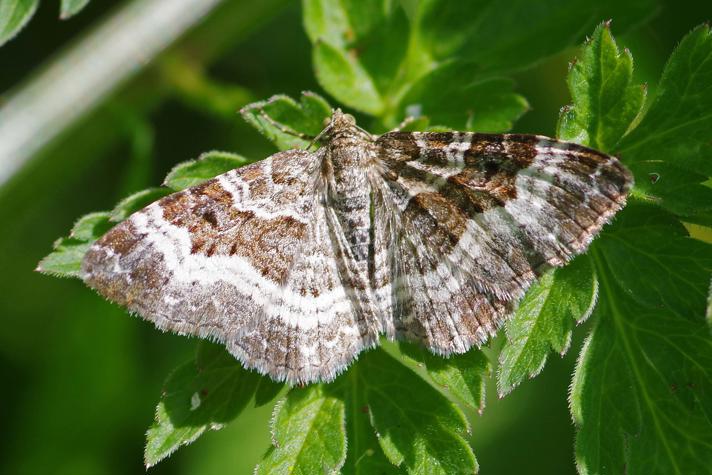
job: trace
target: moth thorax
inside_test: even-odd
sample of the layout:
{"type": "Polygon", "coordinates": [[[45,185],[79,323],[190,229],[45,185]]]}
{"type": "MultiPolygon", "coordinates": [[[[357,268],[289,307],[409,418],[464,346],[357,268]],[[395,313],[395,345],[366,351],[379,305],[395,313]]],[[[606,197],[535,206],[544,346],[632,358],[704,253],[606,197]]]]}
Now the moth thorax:
{"type": "MultiPolygon", "coordinates": [[[[333,175],[333,197],[337,207],[343,210],[351,210],[366,205],[370,199],[370,187],[368,171],[368,164],[371,160],[369,142],[365,147],[363,141],[343,140],[336,139],[330,143],[328,153],[333,175]]],[[[366,206],[366,211],[370,208],[366,206]]]]}
{"type": "Polygon", "coordinates": [[[328,155],[335,171],[340,170],[349,169],[355,167],[364,169],[371,159],[373,144],[358,137],[350,134],[336,137],[329,143],[328,155]]]}

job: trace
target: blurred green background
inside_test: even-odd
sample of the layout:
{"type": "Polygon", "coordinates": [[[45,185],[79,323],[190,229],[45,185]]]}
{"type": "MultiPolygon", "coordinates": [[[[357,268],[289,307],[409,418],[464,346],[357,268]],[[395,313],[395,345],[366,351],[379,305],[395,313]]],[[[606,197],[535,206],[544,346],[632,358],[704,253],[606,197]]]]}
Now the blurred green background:
{"type": "MultiPolygon", "coordinates": [[[[77,281],[59,280],[32,272],[39,260],[50,251],[53,240],[67,233],[75,219],[90,211],[108,209],[127,193],[160,183],[171,166],[213,149],[232,151],[251,157],[263,157],[274,151],[265,140],[244,123],[236,111],[247,102],[279,93],[296,95],[303,90],[321,91],[312,74],[309,43],[302,29],[299,3],[282,0],[229,0],[86,117],[40,153],[0,191],[0,382],[0,474],[141,474],[144,434],[151,422],[164,379],[171,369],[191,357],[196,341],[160,332],[102,300],[77,281]]],[[[553,357],[543,373],[501,401],[497,399],[491,383],[485,415],[470,414],[473,426],[472,442],[483,474],[560,474],[575,473],[572,447],[574,434],[567,405],[569,379],[584,330],[578,329],[571,353],[563,358],[553,357]]],[[[0,103],[15,88],[20,88],[39,67],[70,45],[124,2],[93,2],[79,15],[66,23],[57,20],[57,2],[45,1],[26,30],[0,50],[0,103]]],[[[208,434],[149,471],[156,474],[250,473],[269,443],[268,423],[271,407],[245,411],[228,429],[208,434]]],[[[655,84],[666,59],[680,38],[696,25],[712,18],[712,1],[667,0],[649,21],[617,38],[635,55],[638,80],[655,84]]],[[[514,126],[517,132],[553,134],[559,108],[569,101],[565,80],[568,63],[577,51],[573,48],[517,75],[517,90],[528,98],[533,108],[514,126]]]]}

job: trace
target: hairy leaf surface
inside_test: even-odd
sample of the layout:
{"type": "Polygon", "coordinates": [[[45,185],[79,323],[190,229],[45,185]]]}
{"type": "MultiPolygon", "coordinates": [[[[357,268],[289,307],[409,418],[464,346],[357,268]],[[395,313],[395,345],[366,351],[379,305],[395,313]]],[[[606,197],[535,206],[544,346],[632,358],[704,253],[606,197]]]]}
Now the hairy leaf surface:
{"type": "Polygon", "coordinates": [[[379,443],[388,460],[412,474],[433,474],[472,473],[477,470],[477,463],[471,449],[464,438],[469,432],[469,426],[462,412],[449,400],[415,373],[380,348],[365,354],[352,370],[358,372],[359,383],[365,388],[368,413],[379,443]]]}
{"type": "Polygon", "coordinates": [[[256,474],[282,474],[309,475],[315,473],[337,473],[346,459],[346,443],[344,405],[343,400],[330,394],[324,385],[317,384],[302,388],[294,388],[287,394],[286,398],[277,405],[272,423],[272,446],[255,471],[256,474]]]}
{"type": "Polygon", "coordinates": [[[629,51],[620,52],[613,38],[608,24],[601,24],[583,49],[580,59],[572,63],[567,82],[575,105],[563,113],[558,128],[558,134],[561,139],[585,144],[600,150],[611,151],[626,132],[640,112],[645,98],[646,88],[632,83],[633,59],[629,51]]]}
{"type": "MultiPolygon", "coordinates": [[[[687,231],[674,215],[634,198],[593,245],[592,258],[601,289],[594,328],[582,351],[572,384],[571,409],[578,428],[576,455],[580,474],[703,473],[712,461],[712,418],[710,413],[712,338],[703,319],[712,268],[712,246],[689,237],[687,231]]],[[[627,52],[620,55],[606,25],[599,27],[568,77],[575,104],[562,112],[558,131],[563,137],[619,154],[636,176],[635,197],[641,197],[691,220],[706,222],[710,190],[698,184],[709,174],[708,145],[701,142],[709,133],[705,111],[712,107],[709,84],[705,79],[709,60],[709,27],[699,27],[684,39],[668,62],[655,99],[642,120],[637,117],[642,97],[629,78],[632,62],[627,52]]]]}
{"type": "Polygon", "coordinates": [[[485,377],[489,374],[490,364],[485,354],[478,349],[472,348],[468,353],[452,355],[446,358],[436,355],[419,346],[402,342],[399,346],[403,353],[414,360],[419,366],[423,366],[431,380],[445,392],[464,405],[481,413],[484,409],[485,401],[485,377]]]}
{"type": "MultiPolygon", "coordinates": [[[[576,443],[577,464],[581,473],[678,474],[705,473],[712,464],[712,339],[702,313],[680,316],[678,308],[662,305],[643,305],[628,293],[624,283],[616,280],[613,269],[621,265],[614,254],[598,248],[594,254],[601,283],[601,301],[595,313],[598,318],[597,326],[587,340],[575,373],[571,396],[571,411],[579,428],[576,443]]],[[[681,290],[680,298],[700,300],[698,296],[681,290]]],[[[712,246],[706,244],[705,257],[712,257],[712,246]]],[[[681,267],[687,265],[687,259],[681,257],[677,263],[681,267]]]]}
{"type": "Polygon", "coordinates": [[[178,368],[166,381],[161,399],[156,410],[156,420],[147,433],[147,442],[145,450],[145,462],[148,467],[152,466],[175,451],[178,447],[191,443],[206,431],[219,429],[239,415],[245,408],[252,398],[263,377],[254,372],[246,370],[222,347],[208,342],[200,342],[195,360],[178,368]]]}
{"type": "Polygon", "coordinates": [[[251,161],[240,155],[228,152],[216,151],[202,153],[198,159],[180,163],[171,170],[166,177],[163,184],[175,191],[177,191],[197,185],[211,178],[247,164],[251,161]]]}
{"type": "Polygon", "coordinates": [[[36,270],[40,272],[60,277],[79,277],[81,268],[81,262],[86,252],[93,242],[100,237],[114,225],[111,221],[111,213],[105,212],[96,212],[85,215],[76,222],[68,237],[59,238],[53,245],[53,251],[41,260],[36,270]]]}
{"type": "Polygon", "coordinates": [[[563,356],[568,350],[574,324],[582,322],[589,316],[595,307],[598,295],[598,283],[589,260],[586,256],[580,256],[564,268],[549,271],[537,281],[527,293],[514,316],[505,326],[507,341],[500,353],[500,363],[497,380],[499,395],[503,396],[510,392],[525,379],[536,376],[543,368],[551,350],[555,351],[563,356]]]}
{"type": "Polygon", "coordinates": [[[668,60],[651,106],[636,128],[623,139],[617,150],[635,174],[638,191],[646,197],[686,220],[712,225],[712,188],[703,184],[712,174],[712,69],[712,31],[707,24],[696,28],[684,38],[668,60]]]}
{"type": "Polygon", "coordinates": [[[267,100],[251,104],[243,108],[241,112],[243,118],[277,146],[281,150],[307,147],[311,142],[324,128],[324,121],[331,116],[331,106],[319,95],[309,92],[303,92],[299,102],[285,95],[276,95],[267,100]]]}

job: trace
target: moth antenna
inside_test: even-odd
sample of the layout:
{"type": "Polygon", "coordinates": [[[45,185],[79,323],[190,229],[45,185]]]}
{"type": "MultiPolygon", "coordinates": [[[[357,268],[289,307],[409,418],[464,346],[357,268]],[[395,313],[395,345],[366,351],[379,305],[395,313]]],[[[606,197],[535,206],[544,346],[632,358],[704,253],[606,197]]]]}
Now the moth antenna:
{"type": "Polygon", "coordinates": [[[262,110],[259,115],[262,117],[272,125],[277,128],[282,132],[286,134],[291,135],[304,140],[307,140],[311,138],[311,136],[296,131],[277,122],[262,110]]]}
{"type": "Polygon", "coordinates": [[[371,133],[357,125],[355,125],[356,129],[360,131],[370,138],[371,140],[375,140],[375,136],[371,134],[371,133]]]}
{"type": "Polygon", "coordinates": [[[318,135],[314,137],[304,150],[308,150],[318,142],[325,134],[325,133],[331,129],[331,124],[330,124],[322,130],[318,135]]]}
{"type": "Polygon", "coordinates": [[[394,132],[399,132],[403,129],[411,124],[416,121],[416,117],[412,116],[413,115],[408,115],[401,121],[397,127],[392,130],[394,132]]]}

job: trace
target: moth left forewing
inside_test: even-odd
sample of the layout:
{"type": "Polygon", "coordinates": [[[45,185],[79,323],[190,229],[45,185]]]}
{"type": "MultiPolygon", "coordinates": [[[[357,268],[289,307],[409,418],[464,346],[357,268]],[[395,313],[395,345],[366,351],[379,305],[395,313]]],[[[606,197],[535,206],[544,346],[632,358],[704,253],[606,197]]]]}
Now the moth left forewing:
{"type": "Polygon", "coordinates": [[[86,254],[82,268],[84,281],[107,298],[122,305],[165,330],[208,338],[221,342],[244,364],[276,379],[302,383],[332,379],[350,363],[366,343],[340,279],[325,217],[320,180],[320,152],[286,151],[248,166],[233,170],[197,186],[171,195],[136,213],[98,240],[86,254]]]}
{"type": "MultiPolygon", "coordinates": [[[[400,285],[398,309],[410,309],[411,315],[396,315],[394,319],[410,322],[411,334],[421,333],[419,339],[432,349],[444,353],[460,352],[475,343],[480,343],[499,326],[534,279],[549,267],[561,265],[585,249],[604,224],[623,206],[632,182],[631,174],[615,158],[584,147],[539,136],[502,134],[392,132],[379,138],[386,193],[402,224],[399,247],[404,263],[394,270],[394,282],[407,281],[408,285],[400,285]],[[451,306],[443,306],[440,301],[451,302],[451,306]],[[466,328],[473,323],[477,328],[466,328]]],[[[401,332],[408,337],[408,329],[401,332]]]]}

